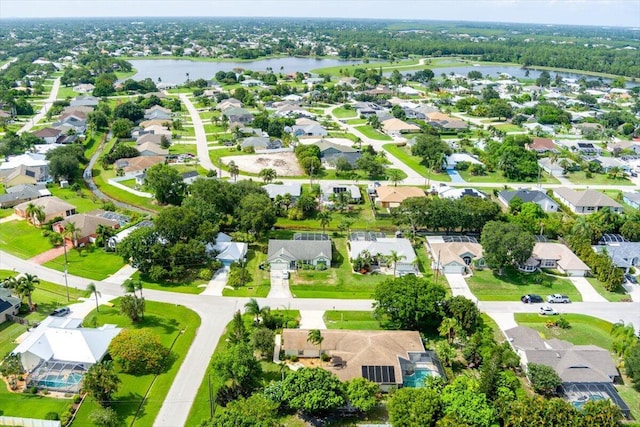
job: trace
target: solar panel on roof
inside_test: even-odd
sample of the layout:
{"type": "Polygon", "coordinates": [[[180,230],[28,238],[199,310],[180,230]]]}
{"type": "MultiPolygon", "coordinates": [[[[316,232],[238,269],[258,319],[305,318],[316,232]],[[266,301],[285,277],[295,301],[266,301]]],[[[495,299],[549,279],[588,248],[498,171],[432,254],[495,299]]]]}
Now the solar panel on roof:
{"type": "Polygon", "coordinates": [[[395,374],[395,370],[393,366],[371,366],[363,365],[361,368],[362,375],[364,378],[376,383],[396,383],[395,374]]]}

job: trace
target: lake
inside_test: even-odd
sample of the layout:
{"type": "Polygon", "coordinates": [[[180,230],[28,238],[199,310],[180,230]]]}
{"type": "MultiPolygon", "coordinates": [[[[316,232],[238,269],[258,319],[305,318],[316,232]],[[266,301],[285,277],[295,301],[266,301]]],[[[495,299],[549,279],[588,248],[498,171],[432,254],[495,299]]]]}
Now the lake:
{"type": "Polygon", "coordinates": [[[131,78],[135,80],[150,78],[156,83],[159,77],[164,84],[183,84],[187,78],[185,74],[189,73],[189,80],[202,79],[211,80],[218,71],[231,71],[235,68],[256,71],[266,71],[269,67],[276,73],[283,73],[308,72],[313,69],[362,63],[361,61],[332,59],[322,59],[295,57],[283,57],[258,60],[249,62],[208,62],[168,59],[148,60],[128,60],[137,71],[131,78]]]}

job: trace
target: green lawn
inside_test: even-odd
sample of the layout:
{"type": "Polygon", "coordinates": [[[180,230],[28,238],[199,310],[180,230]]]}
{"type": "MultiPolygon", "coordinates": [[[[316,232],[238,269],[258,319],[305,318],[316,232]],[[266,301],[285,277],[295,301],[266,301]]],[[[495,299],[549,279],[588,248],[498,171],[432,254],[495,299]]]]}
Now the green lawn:
{"type": "Polygon", "coordinates": [[[376,284],[390,277],[385,275],[377,274],[369,274],[365,275],[353,273],[349,259],[345,238],[337,238],[333,237],[334,249],[332,267],[324,271],[312,270],[299,270],[293,273],[290,280],[290,289],[293,296],[301,298],[325,298],[348,299],[371,299],[376,284]]]}
{"type": "MultiPolygon", "coordinates": [[[[464,171],[458,171],[461,177],[466,181],[472,183],[476,182],[481,183],[509,183],[514,181],[510,179],[503,176],[501,172],[497,171],[491,172],[487,172],[486,174],[477,176],[472,175],[468,170],[464,171]]],[[[551,176],[546,173],[543,173],[540,178],[540,183],[554,184],[558,184],[559,182],[557,179],[551,176]]],[[[533,181],[528,183],[533,184],[533,181]]],[[[524,183],[526,181],[519,181],[524,183]]]]}
{"type": "Polygon", "coordinates": [[[471,278],[466,279],[470,289],[475,296],[480,300],[485,301],[519,301],[521,297],[526,294],[540,294],[544,298],[546,295],[556,293],[568,295],[572,301],[578,302],[582,300],[581,295],[569,280],[546,275],[540,275],[544,283],[540,284],[534,283],[534,275],[521,273],[512,268],[506,268],[503,276],[499,276],[491,270],[487,269],[483,270],[476,270],[471,278]]]}
{"type": "MultiPolygon", "coordinates": [[[[112,252],[106,252],[101,248],[96,248],[91,245],[87,249],[80,252],[74,249],[68,249],[67,253],[68,267],[69,274],[75,275],[93,280],[103,280],[115,273],[125,265],[122,257],[112,252]]],[[[44,264],[44,266],[60,271],[64,271],[65,263],[64,255],[59,257],[44,264]]]]}
{"type": "Polygon", "coordinates": [[[46,414],[50,412],[54,412],[61,414],[65,412],[67,407],[72,404],[72,399],[61,399],[19,392],[15,393],[9,392],[3,380],[0,386],[0,414],[4,416],[11,416],[40,419],[44,419],[46,414]]]}
{"type": "Polygon", "coordinates": [[[482,324],[492,329],[494,340],[499,343],[504,341],[505,337],[500,328],[497,324],[490,316],[485,313],[481,313],[482,324]]]}
{"type": "Polygon", "coordinates": [[[507,133],[512,132],[519,132],[523,130],[521,127],[511,124],[505,123],[499,124],[495,124],[494,122],[493,127],[494,127],[499,130],[507,133]]]}
{"type": "MultiPolygon", "coordinates": [[[[636,421],[640,420],[640,393],[633,388],[630,384],[630,379],[626,378],[626,384],[622,385],[617,384],[615,386],[619,394],[631,410],[631,414],[636,421]]],[[[637,426],[639,424],[633,424],[637,426]]]]}
{"type": "Polygon", "coordinates": [[[48,239],[42,236],[42,230],[31,225],[24,219],[19,221],[11,221],[0,224],[0,246],[5,251],[24,259],[28,259],[52,248],[52,246],[48,239]]]}
{"type": "Polygon", "coordinates": [[[220,133],[225,131],[224,127],[219,125],[215,125],[212,123],[206,123],[208,124],[204,124],[204,127],[205,133],[209,134],[216,133],[220,133]]]}
{"type": "Polygon", "coordinates": [[[330,310],[325,312],[324,317],[324,321],[328,329],[370,330],[378,330],[382,329],[379,321],[373,316],[373,312],[369,311],[350,311],[330,310]]]}
{"type": "MultiPolygon", "coordinates": [[[[107,324],[114,324],[126,328],[149,328],[159,336],[163,346],[170,347],[174,343],[171,351],[175,358],[170,364],[166,372],[159,375],[151,388],[146,401],[135,420],[135,426],[152,426],[163,401],[194,338],[200,323],[200,318],[196,313],[184,307],[177,305],[146,301],[145,320],[133,325],[128,318],[120,314],[117,307],[101,307],[99,313],[93,312],[88,315],[88,323],[100,325],[107,324]]],[[[114,396],[115,401],[112,406],[123,421],[122,425],[133,425],[134,417],[143,397],[153,380],[153,375],[136,376],[127,374],[118,373],[122,382],[119,390],[114,396]]],[[[97,403],[91,399],[87,399],[79,411],[74,424],[78,426],[94,425],[89,420],[90,413],[98,407],[97,403]]]]}
{"type": "Polygon", "coordinates": [[[59,99],[63,100],[67,98],[75,98],[78,94],[78,93],[74,91],[72,87],[67,87],[63,85],[60,85],[59,90],[57,95],[57,99],[59,99]]]}
{"type": "Polygon", "coordinates": [[[365,136],[372,139],[383,141],[392,141],[391,137],[375,129],[369,125],[361,125],[354,128],[365,136]]]}
{"type": "Polygon", "coordinates": [[[57,185],[52,185],[48,187],[49,191],[55,196],[75,206],[78,213],[83,213],[102,208],[102,202],[91,193],[85,186],[83,180],[81,183],[81,189],[78,191],[74,191],[69,187],[65,188],[61,188],[57,185]]]}
{"type": "Polygon", "coordinates": [[[410,150],[407,146],[402,147],[395,144],[386,144],[382,147],[395,157],[404,163],[421,176],[435,179],[433,180],[448,182],[451,180],[448,174],[442,173],[435,173],[422,164],[420,158],[416,156],[412,156],[410,150]]]}
{"type": "Polygon", "coordinates": [[[595,278],[587,277],[587,280],[599,294],[609,301],[614,302],[631,301],[630,296],[625,292],[623,287],[621,286],[619,290],[615,292],[610,292],[606,290],[602,282],[595,278]]]}
{"type": "Polygon", "coordinates": [[[169,150],[170,154],[176,154],[174,155],[181,154],[189,153],[195,155],[196,155],[197,149],[197,147],[195,143],[175,143],[170,146],[169,150]]]}
{"type": "Polygon", "coordinates": [[[245,286],[235,289],[223,289],[223,296],[244,297],[256,297],[254,298],[265,297],[268,295],[270,288],[270,272],[259,269],[259,265],[265,262],[266,258],[266,254],[255,248],[250,248],[247,252],[247,260],[246,271],[249,273],[251,280],[247,281],[245,286]]]}
{"type": "Polygon", "coordinates": [[[176,282],[164,281],[156,282],[150,279],[148,276],[144,275],[137,271],[132,276],[132,280],[140,280],[143,285],[143,289],[152,289],[157,290],[191,294],[199,294],[206,288],[198,286],[209,282],[201,279],[190,279],[176,282]]]}
{"type": "Polygon", "coordinates": [[[161,208],[155,204],[153,199],[138,196],[108,184],[108,179],[115,177],[115,171],[112,169],[105,171],[97,165],[92,171],[94,182],[98,188],[100,190],[108,196],[118,201],[142,208],[151,212],[158,212],[161,208]]]}
{"type": "Polygon", "coordinates": [[[578,314],[567,314],[561,315],[569,321],[570,325],[570,329],[551,328],[547,328],[545,324],[549,317],[539,315],[535,313],[515,313],[515,320],[520,326],[524,326],[532,328],[540,332],[544,339],[550,339],[555,338],[568,341],[576,345],[596,345],[611,351],[613,339],[610,335],[612,324],[606,321],[590,316],[578,314]]]}
{"type": "Polygon", "coordinates": [[[347,109],[344,107],[338,107],[333,110],[333,115],[339,119],[345,119],[350,118],[357,117],[357,111],[353,108],[347,109]]]}
{"type": "Polygon", "coordinates": [[[357,119],[349,119],[345,120],[346,123],[350,125],[363,125],[367,123],[367,119],[355,118],[357,119]]]}
{"type": "Polygon", "coordinates": [[[572,184],[593,185],[634,185],[632,182],[625,178],[612,179],[606,174],[593,174],[591,178],[587,178],[584,171],[577,171],[575,172],[571,172],[566,176],[572,184]]]}

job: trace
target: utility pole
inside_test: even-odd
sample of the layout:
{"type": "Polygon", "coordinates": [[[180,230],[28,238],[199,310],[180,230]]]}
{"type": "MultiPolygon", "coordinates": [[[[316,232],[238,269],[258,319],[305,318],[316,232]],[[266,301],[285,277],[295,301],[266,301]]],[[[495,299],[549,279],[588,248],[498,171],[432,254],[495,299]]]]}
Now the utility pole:
{"type": "Polygon", "coordinates": [[[65,262],[64,269],[64,276],[67,299],[68,303],[70,301],[70,297],[68,283],[68,279],[67,275],[68,271],[68,264],[66,246],[66,237],[63,236],[63,245],[65,262]]]}

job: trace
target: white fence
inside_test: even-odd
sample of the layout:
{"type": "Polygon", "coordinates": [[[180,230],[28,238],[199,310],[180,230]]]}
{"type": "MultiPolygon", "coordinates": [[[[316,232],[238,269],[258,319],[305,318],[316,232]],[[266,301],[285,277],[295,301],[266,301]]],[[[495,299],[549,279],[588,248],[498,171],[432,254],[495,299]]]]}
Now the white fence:
{"type": "Polygon", "coordinates": [[[46,420],[26,418],[4,416],[0,416],[0,425],[5,426],[37,427],[61,427],[61,421],[46,420]]]}

